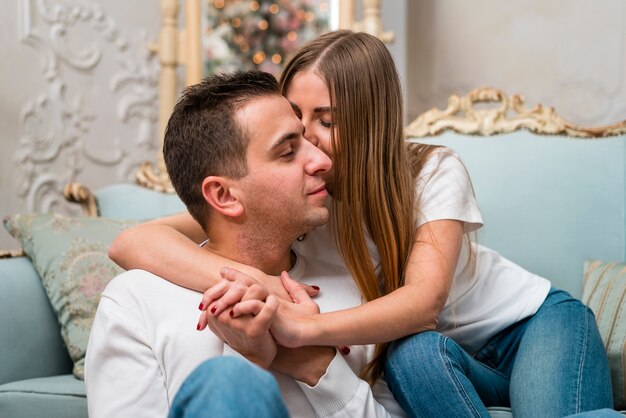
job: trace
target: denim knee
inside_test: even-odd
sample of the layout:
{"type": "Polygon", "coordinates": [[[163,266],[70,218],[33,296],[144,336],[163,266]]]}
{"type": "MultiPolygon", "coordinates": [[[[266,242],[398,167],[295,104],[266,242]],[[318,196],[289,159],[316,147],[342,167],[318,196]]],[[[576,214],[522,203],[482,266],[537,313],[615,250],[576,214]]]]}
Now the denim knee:
{"type": "Polygon", "coordinates": [[[435,331],[426,331],[393,342],[389,349],[385,365],[385,379],[394,396],[410,417],[421,417],[440,416],[443,410],[446,416],[488,417],[488,413],[468,376],[474,374],[472,368],[482,368],[475,360],[472,366],[472,359],[459,345],[449,338],[435,331]]]}
{"type": "Polygon", "coordinates": [[[426,331],[421,333],[408,336],[393,342],[388,350],[385,367],[387,374],[397,375],[407,373],[435,373],[443,371],[442,362],[445,359],[461,360],[463,357],[463,350],[456,344],[440,333],[435,331],[426,331]]]}
{"type": "Polygon", "coordinates": [[[540,307],[538,311],[557,305],[565,303],[572,304],[571,306],[579,305],[581,307],[587,307],[580,300],[572,296],[569,292],[559,289],[555,288],[551,288],[546,298],[540,307]]]}
{"type": "Polygon", "coordinates": [[[530,320],[517,354],[511,384],[511,401],[518,416],[537,416],[540,412],[545,416],[562,416],[582,411],[610,408],[613,404],[609,368],[604,346],[596,325],[594,313],[580,301],[561,291],[552,290],[538,311],[530,320]],[[531,404],[527,399],[534,399],[531,404]]]}
{"type": "Polygon", "coordinates": [[[395,341],[390,344],[387,356],[387,363],[393,364],[399,362],[403,362],[409,359],[414,360],[429,353],[437,351],[442,339],[446,337],[435,331],[426,331],[417,334],[411,335],[395,341]]]}
{"type": "Polygon", "coordinates": [[[272,374],[239,357],[224,356],[211,359],[206,361],[196,368],[185,381],[176,395],[171,407],[169,418],[176,418],[183,417],[190,418],[217,416],[224,418],[236,418],[252,416],[259,417],[287,417],[288,414],[275,379],[272,374]],[[239,403],[242,398],[254,399],[254,402],[243,404],[239,403]]]}

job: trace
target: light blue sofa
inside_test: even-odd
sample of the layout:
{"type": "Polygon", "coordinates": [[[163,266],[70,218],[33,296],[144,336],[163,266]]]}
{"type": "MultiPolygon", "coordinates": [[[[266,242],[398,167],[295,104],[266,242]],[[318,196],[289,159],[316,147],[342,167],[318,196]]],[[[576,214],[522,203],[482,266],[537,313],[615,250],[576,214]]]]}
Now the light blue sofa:
{"type": "MultiPolygon", "coordinates": [[[[572,139],[583,131],[557,125],[554,129],[550,123],[523,113],[513,120],[501,111],[472,110],[472,104],[477,98],[468,99],[463,109],[457,97],[446,111],[429,111],[406,129],[410,141],[445,144],[456,149],[467,165],[484,218],[486,226],[476,237],[479,242],[495,249],[530,270],[552,280],[555,286],[568,290],[575,296],[581,297],[584,260],[591,259],[623,262],[626,257],[626,123],[615,129],[621,136],[605,139],[572,139]],[[560,130],[557,136],[542,136],[517,128],[532,127],[543,124],[543,128],[560,130]],[[512,128],[514,132],[491,136],[486,136],[512,128]],[[471,132],[466,135],[446,129],[471,132]],[[455,115],[460,108],[464,117],[455,115]]],[[[71,375],[71,361],[60,337],[57,322],[35,270],[27,258],[0,259],[0,413],[2,418],[59,417],[83,417],[87,415],[84,384],[71,375]]],[[[174,195],[167,196],[132,185],[118,185],[96,192],[101,215],[116,219],[147,219],[182,210],[182,204],[174,195]]],[[[491,408],[492,417],[511,417],[508,408],[491,408]]],[[[502,97],[492,92],[490,98],[502,101],[502,97]]],[[[626,323],[616,323],[616,327],[626,328],[626,323]]]]}
{"type": "MultiPolygon", "coordinates": [[[[84,382],[72,376],[72,362],[61,338],[58,322],[49,302],[37,272],[27,257],[0,259],[0,349],[0,418],[83,418],[88,416],[84,382]]],[[[95,193],[100,215],[113,219],[128,219],[143,220],[183,211],[185,207],[176,195],[159,193],[133,184],[121,184],[107,187],[95,193]]]]}

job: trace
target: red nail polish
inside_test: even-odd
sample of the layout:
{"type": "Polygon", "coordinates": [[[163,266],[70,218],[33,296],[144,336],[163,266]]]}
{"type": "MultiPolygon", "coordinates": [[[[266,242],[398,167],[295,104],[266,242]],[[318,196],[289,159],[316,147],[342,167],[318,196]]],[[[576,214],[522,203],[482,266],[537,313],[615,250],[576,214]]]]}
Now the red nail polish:
{"type": "Polygon", "coordinates": [[[234,318],[234,312],[231,310],[229,314],[231,318],[234,318]]]}
{"type": "Polygon", "coordinates": [[[350,348],[348,346],[344,346],[341,350],[341,351],[344,355],[348,355],[350,352],[350,348]]]}
{"type": "Polygon", "coordinates": [[[197,330],[200,331],[201,327],[200,323],[198,323],[197,326],[197,330]]]}
{"type": "Polygon", "coordinates": [[[314,285],[315,286],[311,286],[312,288],[316,290],[320,290],[320,288],[319,287],[314,285]]]}
{"type": "Polygon", "coordinates": [[[214,305],[211,309],[211,313],[215,313],[217,309],[218,308],[214,305]]]}
{"type": "Polygon", "coordinates": [[[204,306],[202,302],[199,304],[199,308],[197,309],[202,310],[203,310],[204,306]]]}

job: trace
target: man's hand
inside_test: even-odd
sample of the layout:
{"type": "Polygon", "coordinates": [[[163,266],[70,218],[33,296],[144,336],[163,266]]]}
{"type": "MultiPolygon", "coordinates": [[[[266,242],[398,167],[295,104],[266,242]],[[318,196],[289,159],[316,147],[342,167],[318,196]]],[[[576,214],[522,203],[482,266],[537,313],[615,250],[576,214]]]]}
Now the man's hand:
{"type": "Polygon", "coordinates": [[[264,302],[256,299],[243,301],[237,304],[240,313],[237,318],[233,318],[232,310],[227,310],[216,316],[205,311],[204,315],[210,328],[220,339],[254,363],[266,369],[270,366],[276,356],[277,346],[269,330],[278,308],[278,299],[270,294],[264,302]]]}

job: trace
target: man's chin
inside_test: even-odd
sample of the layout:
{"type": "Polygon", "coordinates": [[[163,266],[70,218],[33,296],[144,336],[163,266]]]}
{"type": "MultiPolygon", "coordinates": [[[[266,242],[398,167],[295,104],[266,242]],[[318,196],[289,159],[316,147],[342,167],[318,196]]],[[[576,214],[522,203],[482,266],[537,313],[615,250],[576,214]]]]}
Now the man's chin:
{"type": "Polygon", "coordinates": [[[329,210],[325,207],[321,207],[310,213],[306,220],[306,225],[312,229],[323,225],[327,223],[329,219],[329,210]]]}

